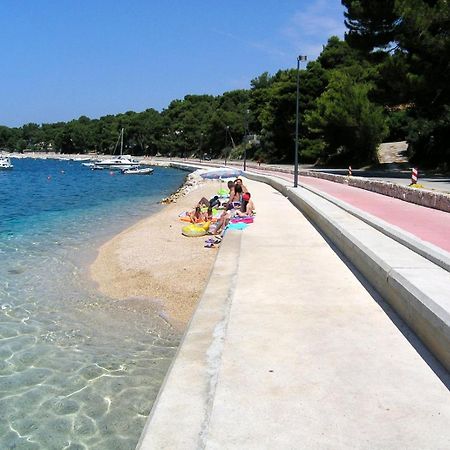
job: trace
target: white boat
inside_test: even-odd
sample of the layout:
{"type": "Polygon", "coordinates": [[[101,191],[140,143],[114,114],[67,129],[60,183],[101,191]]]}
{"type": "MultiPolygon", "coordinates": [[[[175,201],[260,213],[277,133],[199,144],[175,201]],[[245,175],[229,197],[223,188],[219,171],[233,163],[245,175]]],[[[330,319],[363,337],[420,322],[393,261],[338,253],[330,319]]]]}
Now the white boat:
{"type": "Polygon", "coordinates": [[[90,161],[91,159],[91,157],[87,156],[76,156],[69,159],[72,161],[80,162],[85,161],[90,161]]]}
{"type": "Polygon", "coordinates": [[[151,168],[141,168],[138,166],[132,166],[134,167],[123,169],[122,168],[122,173],[124,174],[128,174],[145,175],[153,173],[153,169],[151,168]]]}
{"type": "Polygon", "coordinates": [[[7,169],[12,169],[13,167],[13,165],[11,163],[10,158],[4,155],[0,155],[0,170],[7,169]]]}
{"type": "Polygon", "coordinates": [[[112,169],[121,169],[130,168],[140,163],[131,157],[131,155],[121,155],[116,157],[103,160],[99,160],[95,162],[95,166],[112,169]]]}
{"type": "Polygon", "coordinates": [[[123,155],[123,134],[124,130],[122,127],[119,137],[118,141],[116,144],[116,148],[120,139],[120,155],[110,158],[101,160],[101,159],[94,162],[95,166],[111,169],[123,169],[130,168],[139,164],[139,162],[131,157],[131,155],[123,155]]]}

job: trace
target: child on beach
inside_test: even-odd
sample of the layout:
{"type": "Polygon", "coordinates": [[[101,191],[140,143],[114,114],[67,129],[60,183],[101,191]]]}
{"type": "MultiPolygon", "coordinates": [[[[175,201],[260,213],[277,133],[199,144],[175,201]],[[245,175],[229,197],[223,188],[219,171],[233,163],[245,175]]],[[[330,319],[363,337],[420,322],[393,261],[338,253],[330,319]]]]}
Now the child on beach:
{"type": "Polygon", "coordinates": [[[194,211],[193,211],[188,214],[191,223],[200,223],[204,222],[204,216],[201,210],[201,209],[200,205],[197,205],[194,211]]]}
{"type": "Polygon", "coordinates": [[[210,207],[208,207],[207,211],[203,213],[204,217],[204,221],[207,222],[211,222],[213,219],[213,209],[210,205],[210,207]]]}

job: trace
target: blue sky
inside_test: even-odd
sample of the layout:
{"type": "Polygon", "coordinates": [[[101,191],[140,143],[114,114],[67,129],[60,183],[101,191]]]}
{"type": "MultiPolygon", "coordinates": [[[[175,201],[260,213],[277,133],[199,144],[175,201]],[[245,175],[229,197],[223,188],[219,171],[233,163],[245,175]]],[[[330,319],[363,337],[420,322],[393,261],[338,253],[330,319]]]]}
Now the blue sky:
{"type": "Polygon", "coordinates": [[[160,110],[166,108],[172,99],[182,98],[187,94],[207,94],[218,95],[230,90],[249,87],[250,80],[266,71],[272,74],[278,70],[296,66],[296,54],[307,54],[310,60],[316,58],[330,35],[336,35],[342,38],[344,34],[343,11],[340,0],[230,0],[224,1],[202,0],[0,0],[0,45],[1,53],[0,86],[0,125],[19,126],[29,122],[42,123],[66,121],[86,115],[92,118],[131,110],[141,111],[151,107],[160,110]]]}

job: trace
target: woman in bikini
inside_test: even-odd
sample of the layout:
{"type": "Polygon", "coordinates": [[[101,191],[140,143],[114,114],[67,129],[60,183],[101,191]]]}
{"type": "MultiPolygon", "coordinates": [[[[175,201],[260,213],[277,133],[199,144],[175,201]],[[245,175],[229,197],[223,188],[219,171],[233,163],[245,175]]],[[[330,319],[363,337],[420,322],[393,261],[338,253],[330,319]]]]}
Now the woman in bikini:
{"type": "Polygon", "coordinates": [[[251,200],[251,193],[247,192],[243,194],[241,207],[240,209],[236,211],[236,215],[240,216],[238,217],[252,216],[254,215],[255,207],[253,200],[251,200]]]}

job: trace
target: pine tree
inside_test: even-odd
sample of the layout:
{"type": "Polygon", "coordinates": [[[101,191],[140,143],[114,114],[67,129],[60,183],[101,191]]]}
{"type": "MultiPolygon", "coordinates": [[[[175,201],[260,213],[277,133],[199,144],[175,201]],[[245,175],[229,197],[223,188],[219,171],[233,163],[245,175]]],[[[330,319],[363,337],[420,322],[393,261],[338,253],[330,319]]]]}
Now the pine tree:
{"type": "Polygon", "coordinates": [[[391,42],[396,40],[401,22],[400,18],[395,8],[396,4],[396,0],[342,0],[341,4],[348,9],[344,14],[346,19],[345,24],[348,30],[345,39],[352,47],[369,52],[376,48],[385,48],[389,46],[391,42]]]}

